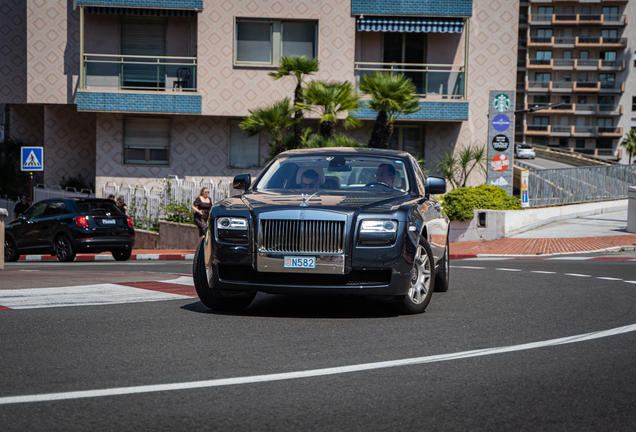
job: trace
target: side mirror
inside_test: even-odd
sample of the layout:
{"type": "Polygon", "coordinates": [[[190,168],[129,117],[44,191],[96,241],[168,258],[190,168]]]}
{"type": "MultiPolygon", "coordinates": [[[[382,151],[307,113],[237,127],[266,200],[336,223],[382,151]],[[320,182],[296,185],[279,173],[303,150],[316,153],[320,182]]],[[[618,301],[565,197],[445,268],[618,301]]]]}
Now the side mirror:
{"type": "Polygon", "coordinates": [[[233,180],[233,188],[237,190],[241,190],[245,191],[250,188],[251,182],[251,178],[250,174],[241,174],[236,176],[235,176],[233,180]]]}
{"type": "Polygon", "coordinates": [[[442,194],[446,193],[446,181],[444,178],[436,176],[430,176],[426,178],[425,191],[426,195],[437,194],[442,194]]]}

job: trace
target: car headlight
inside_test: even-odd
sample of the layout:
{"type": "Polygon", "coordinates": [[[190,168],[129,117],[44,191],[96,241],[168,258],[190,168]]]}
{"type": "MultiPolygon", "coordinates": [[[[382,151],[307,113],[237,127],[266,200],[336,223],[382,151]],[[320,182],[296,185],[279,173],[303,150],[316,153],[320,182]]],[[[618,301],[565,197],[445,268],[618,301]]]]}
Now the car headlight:
{"type": "Polygon", "coordinates": [[[398,222],[394,220],[363,220],[361,222],[358,237],[358,244],[364,246],[389,246],[395,243],[396,235],[398,226],[398,222]]]}
{"type": "Polygon", "coordinates": [[[216,218],[216,226],[217,238],[222,241],[241,244],[248,244],[248,237],[249,227],[247,219],[239,217],[224,217],[216,218]]]}
{"type": "Polygon", "coordinates": [[[217,229],[236,230],[248,230],[247,218],[229,217],[218,217],[217,220],[217,229]]]}

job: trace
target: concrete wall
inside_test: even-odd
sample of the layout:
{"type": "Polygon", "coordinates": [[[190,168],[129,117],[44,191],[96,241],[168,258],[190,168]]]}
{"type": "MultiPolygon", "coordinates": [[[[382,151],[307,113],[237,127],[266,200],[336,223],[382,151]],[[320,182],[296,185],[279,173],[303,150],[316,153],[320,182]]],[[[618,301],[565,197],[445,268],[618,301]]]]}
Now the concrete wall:
{"type": "Polygon", "coordinates": [[[184,224],[162,221],[160,221],[160,227],[159,248],[172,250],[177,249],[196,249],[199,243],[198,227],[195,225],[184,224]]]}
{"type": "Polygon", "coordinates": [[[628,218],[627,231],[629,232],[636,233],[636,186],[630,186],[628,194],[628,218]]]}
{"type": "Polygon", "coordinates": [[[533,209],[500,211],[494,210],[474,210],[474,217],[467,221],[451,221],[451,227],[450,242],[460,242],[486,240],[493,240],[514,235],[554,222],[580,217],[623,210],[627,208],[627,200],[618,200],[596,203],[592,203],[533,209]],[[486,213],[486,225],[481,228],[478,223],[478,213],[486,213]]]}

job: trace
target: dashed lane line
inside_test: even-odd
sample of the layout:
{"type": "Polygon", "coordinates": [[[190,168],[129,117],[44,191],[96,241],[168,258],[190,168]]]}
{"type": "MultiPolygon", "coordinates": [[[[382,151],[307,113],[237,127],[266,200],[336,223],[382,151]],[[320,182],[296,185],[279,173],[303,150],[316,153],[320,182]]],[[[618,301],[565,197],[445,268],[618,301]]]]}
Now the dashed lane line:
{"type": "Polygon", "coordinates": [[[596,278],[602,280],[617,281],[621,281],[623,280],[619,278],[605,277],[596,277],[596,278]]]}
{"type": "Polygon", "coordinates": [[[462,266],[450,266],[450,268],[456,268],[473,269],[485,269],[485,267],[480,267],[462,266]]]}
{"type": "Polygon", "coordinates": [[[516,272],[520,272],[523,270],[519,269],[513,269],[501,268],[497,268],[494,270],[503,271],[516,272]]]}
{"type": "Polygon", "coordinates": [[[186,390],[261,383],[326,376],[424,364],[438,362],[480,357],[576,343],[619,335],[636,331],[636,324],[632,324],[607,330],[536,342],[500,347],[473,350],[454,353],[396,360],[292,372],[239,377],[188,382],[111,388],[91,390],[0,397],[0,405],[69,400],[160,392],[186,390]]]}
{"type": "Polygon", "coordinates": [[[556,272],[546,271],[531,271],[531,273],[544,274],[556,274],[556,272]]]}
{"type": "Polygon", "coordinates": [[[592,277],[591,275],[575,274],[565,273],[564,275],[568,276],[579,277],[584,277],[589,278],[587,277],[592,277]]]}

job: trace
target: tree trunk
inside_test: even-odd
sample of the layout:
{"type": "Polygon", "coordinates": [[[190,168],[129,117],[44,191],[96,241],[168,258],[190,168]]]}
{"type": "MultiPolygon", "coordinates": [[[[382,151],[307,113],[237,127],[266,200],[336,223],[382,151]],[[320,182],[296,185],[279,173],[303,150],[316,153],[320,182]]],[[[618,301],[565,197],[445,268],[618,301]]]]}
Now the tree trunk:
{"type": "Polygon", "coordinates": [[[387,123],[388,117],[387,112],[382,110],[378,113],[369,142],[368,146],[371,148],[381,148],[382,142],[382,135],[387,123]]]}
{"type": "MultiPolygon", "coordinates": [[[[294,134],[295,148],[301,148],[302,144],[302,140],[303,122],[302,123],[303,115],[303,110],[296,110],[294,114],[294,119],[298,121],[294,126],[293,130],[294,134]]],[[[301,84],[302,83],[298,82],[295,90],[295,94],[294,107],[298,103],[303,103],[304,101],[302,97],[302,89],[301,84]]]]}
{"type": "Polygon", "coordinates": [[[390,142],[394,127],[393,123],[389,122],[390,123],[387,123],[382,133],[381,147],[380,148],[384,149],[388,149],[389,147],[390,142]]]}
{"type": "Polygon", "coordinates": [[[276,142],[276,155],[277,155],[285,151],[287,151],[287,148],[283,140],[281,140],[276,142]]]}
{"type": "Polygon", "coordinates": [[[324,121],[320,123],[320,128],[319,130],[321,135],[326,138],[330,138],[335,136],[335,122],[331,121],[324,121]]]}

